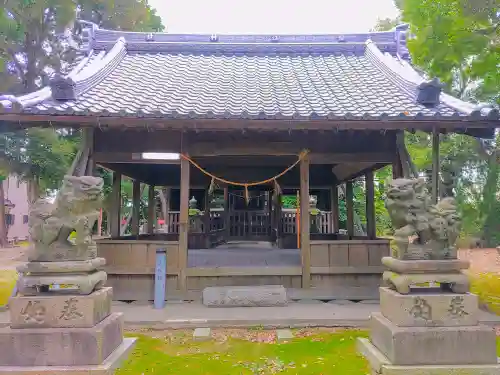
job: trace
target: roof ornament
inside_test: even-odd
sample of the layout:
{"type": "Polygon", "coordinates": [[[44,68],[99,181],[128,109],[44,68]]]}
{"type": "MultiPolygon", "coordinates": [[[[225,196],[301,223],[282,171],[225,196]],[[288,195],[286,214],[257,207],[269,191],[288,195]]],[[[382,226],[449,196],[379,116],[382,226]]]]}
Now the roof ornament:
{"type": "Polygon", "coordinates": [[[271,42],[279,42],[279,37],[278,35],[275,35],[271,36],[271,42]]]}
{"type": "Polygon", "coordinates": [[[154,34],[152,33],[148,33],[145,38],[147,42],[155,41],[154,40],[154,34]]]}
{"type": "Polygon", "coordinates": [[[61,101],[76,100],[76,84],[72,78],[64,76],[57,72],[50,80],[49,85],[51,89],[52,93],[52,97],[54,100],[61,101]]]}
{"type": "Polygon", "coordinates": [[[212,34],[210,37],[210,42],[218,42],[219,38],[217,34],[212,34]]]}
{"type": "Polygon", "coordinates": [[[0,95],[0,113],[4,112],[8,112],[5,110],[13,110],[11,111],[17,112],[21,111],[23,106],[21,102],[18,99],[18,98],[13,95],[0,95]]]}
{"type": "Polygon", "coordinates": [[[338,36],[337,37],[337,41],[340,42],[345,42],[345,38],[344,35],[340,35],[338,36]]]}
{"type": "Polygon", "coordinates": [[[437,106],[440,102],[440,96],[442,89],[444,86],[437,77],[429,81],[425,81],[421,83],[417,86],[417,96],[416,101],[424,106],[428,106],[432,107],[437,106]]]}

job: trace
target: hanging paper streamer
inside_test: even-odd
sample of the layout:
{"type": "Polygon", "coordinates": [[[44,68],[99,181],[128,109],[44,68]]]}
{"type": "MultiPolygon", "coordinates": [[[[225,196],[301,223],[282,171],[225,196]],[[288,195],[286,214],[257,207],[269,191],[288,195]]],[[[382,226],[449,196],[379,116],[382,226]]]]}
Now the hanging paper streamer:
{"type": "Polygon", "coordinates": [[[274,183],[274,189],[276,193],[276,195],[282,195],[282,190],[277,180],[275,178],[274,183]]]}
{"type": "Polygon", "coordinates": [[[248,204],[249,206],[250,198],[248,189],[248,185],[245,185],[244,188],[244,194],[247,206],[248,204]]]}
{"type": "Polygon", "coordinates": [[[211,197],[212,196],[215,190],[216,186],[215,182],[215,178],[213,177],[212,177],[210,185],[208,191],[208,193],[211,197]]]}

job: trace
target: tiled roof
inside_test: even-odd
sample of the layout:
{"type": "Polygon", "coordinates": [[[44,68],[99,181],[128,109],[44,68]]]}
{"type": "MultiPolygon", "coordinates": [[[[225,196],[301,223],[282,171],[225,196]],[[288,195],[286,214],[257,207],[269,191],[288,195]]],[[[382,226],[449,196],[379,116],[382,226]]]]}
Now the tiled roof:
{"type": "Polygon", "coordinates": [[[294,35],[278,36],[185,35],[132,33],[93,29],[87,58],[67,77],[55,77],[51,86],[32,94],[21,97],[0,97],[0,112],[19,112],[29,114],[162,118],[309,119],[357,119],[370,120],[393,119],[449,119],[472,120],[482,119],[499,120],[498,110],[488,107],[478,107],[441,93],[438,102],[432,106],[421,104],[418,87],[425,80],[411,67],[405,41],[405,30],[365,34],[298,36],[294,35]]]}

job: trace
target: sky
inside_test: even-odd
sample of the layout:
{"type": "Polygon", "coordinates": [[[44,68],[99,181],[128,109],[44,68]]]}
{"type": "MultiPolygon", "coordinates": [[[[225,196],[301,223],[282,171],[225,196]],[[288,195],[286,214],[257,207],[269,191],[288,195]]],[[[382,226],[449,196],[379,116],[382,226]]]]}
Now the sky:
{"type": "Polygon", "coordinates": [[[173,33],[244,34],[304,34],[365,32],[370,30],[375,24],[378,18],[394,18],[398,12],[392,0],[255,0],[248,1],[235,0],[148,0],[149,4],[157,10],[157,14],[161,16],[166,32],[173,33]]]}

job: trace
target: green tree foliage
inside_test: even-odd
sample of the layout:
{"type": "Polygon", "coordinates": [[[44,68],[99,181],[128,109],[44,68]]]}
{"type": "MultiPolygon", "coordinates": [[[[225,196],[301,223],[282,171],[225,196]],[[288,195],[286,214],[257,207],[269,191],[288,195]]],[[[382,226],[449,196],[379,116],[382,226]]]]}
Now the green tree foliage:
{"type": "Polygon", "coordinates": [[[454,92],[460,97],[466,95],[483,101],[487,100],[500,102],[500,71],[498,67],[500,63],[500,0],[403,0],[403,20],[410,22],[412,34],[416,37],[408,42],[414,63],[424,69],[429,75],[438,77],[447,84],[448,90],[454,92]]]}
{"type": "MultiPolygon", "coordinates": [[[[164,29],[160,18],[145,0],[2,0],[0,10],[0,92],[18,95],[32,92],[47,84],[50,75],[56,72],[67,72],[78,57],[78,44],[81,28],[75,17],[97,23],[99,26],[134,31],[160,31],[164,29]]],[[[69,130],[31,129],[1,134],[0,163],[10,173],[15,173],[26,179],[30,186],[40,187],[42,191],[56,187],[71,163],[80,140],[79,133],[69,130]]],[[[0,228],[0,235],[6,234],[0,228]]],[[[5,206],[3,200],[0,205],[5,206]]]]}

